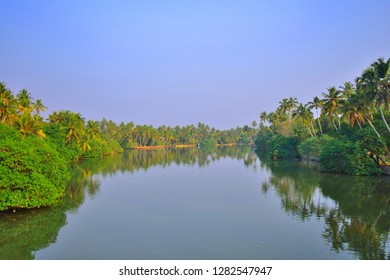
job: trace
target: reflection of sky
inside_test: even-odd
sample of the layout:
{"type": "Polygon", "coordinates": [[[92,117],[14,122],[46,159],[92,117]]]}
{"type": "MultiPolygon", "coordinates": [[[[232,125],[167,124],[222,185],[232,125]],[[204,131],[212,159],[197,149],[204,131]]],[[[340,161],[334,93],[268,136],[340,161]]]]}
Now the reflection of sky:
{"type": "Polygon", "coordinates": [[[68,213],[68,223],[61,230],[56,243],[36,253],[36,259],[54,258],[87,259],[101,258],[112,259],[307,259],[352,258],[346,253],[336,254],[329,250],[322,237],[323,222],[313,218],[303,221],[293,218],[281,208],[280,198],[272,188],[265,196],[261,190],[261,182],[270,177],[270,170],[261,173],[244,165],[242,160],[222,158],[203,167],[188,165],[151,166],[147,171],[139,170],[132,172],[117,172],[111,176],[99,177],[101,183],[98,194],[93,198],[87,197],[76,213],[68,213]]]}
{"type": "Polygon", "coordinates": [[[113,120],[158,125],[195,124],[200,121],[219,128],[230,128],[257,120],[260,111],[274,109],[282,98],[293,96],[304,102],[321,93],[328,87],[352,80],[379,56],[389,56],[390,37],[387,23],[390,2],[382,0],[360,1],[185,1],[42,1],[8,1],[2,4],[2,13],[0,55],[1,59],[0,80],[6,82],[14,92],[26,88],[49,107],[50,111],[64,109],[80,112],[88,119],[100,120],[105,117],[113,120]]]}

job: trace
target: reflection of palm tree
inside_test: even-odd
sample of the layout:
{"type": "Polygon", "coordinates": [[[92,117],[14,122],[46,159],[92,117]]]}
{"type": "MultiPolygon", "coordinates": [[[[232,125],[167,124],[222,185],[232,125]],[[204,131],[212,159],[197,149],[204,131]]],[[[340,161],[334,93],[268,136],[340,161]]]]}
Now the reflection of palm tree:
{"type": "Polygon", "coordinates": [[[280,198],[283,209],[287,212],[304,220],[312,216],[319,218],[324,218],[325,228],[322,236],[330,245],[335,252],[349,251],[361,259],[390,259],[390,253],[387,248],[389,240],[390,224],[390,183],[382,178],[360,178],[320,174],[310,170],[303,172],[296,168],[291,168],[291,163],[287,164],[282,164],[277,168],[268,165],[273,172],[269,180],[262,183],[262,191],[266,193],[273,188],[280,198]],[[326,204],[314,201],[314,193],[320,195],[320,193],[336,202],[333,204],[326,204]]]}

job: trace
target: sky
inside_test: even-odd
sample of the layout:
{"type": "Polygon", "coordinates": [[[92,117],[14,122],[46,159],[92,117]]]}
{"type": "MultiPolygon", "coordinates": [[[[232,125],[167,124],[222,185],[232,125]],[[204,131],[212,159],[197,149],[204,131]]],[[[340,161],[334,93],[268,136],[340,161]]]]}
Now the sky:
{"type": "Polygon", "coordinates": [[[132,0],[88,1],[42,1],[0,0],[1,19],[0,28],[0,79],[15,93],[25,88],[37,99],[41,99],[48,108],[46,116],[54,111],[65,110],[80,112],[86,120],[110,119],[118,123],[122,121],[142,124],[180,126],[202,122],[219,129],[225,129],[257,122],[261,111],[274,111],[283,98],[296,97],[299,102],[306,103],[333,86],[340,86],[347,81],[352,81],[377,58],[390,56],[390,0],[353,1],[343,0],[311,1],[249,0],[231,1],[227,0],[165,1],[132,0]]]}

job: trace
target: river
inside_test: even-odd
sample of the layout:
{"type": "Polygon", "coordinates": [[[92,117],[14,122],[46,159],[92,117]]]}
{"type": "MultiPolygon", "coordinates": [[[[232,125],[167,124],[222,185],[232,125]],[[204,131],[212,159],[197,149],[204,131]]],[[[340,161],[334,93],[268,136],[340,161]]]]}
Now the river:
{"type": "Polygon", "coordinates": [[[140,259],[177,259],[181,260],[202,259],[324,259],[390,259],[390,177],[357,177],[322,173],[300,162],[288,161],[275,162],[260,158],[252,149],[240,147],[223,147],[209,150],[187,149],[144,151],[131,150],[120,156],[86,160],[72,168],[72,175],[65,196],[56,207],[0,213],[0,259],[140,259]]]}

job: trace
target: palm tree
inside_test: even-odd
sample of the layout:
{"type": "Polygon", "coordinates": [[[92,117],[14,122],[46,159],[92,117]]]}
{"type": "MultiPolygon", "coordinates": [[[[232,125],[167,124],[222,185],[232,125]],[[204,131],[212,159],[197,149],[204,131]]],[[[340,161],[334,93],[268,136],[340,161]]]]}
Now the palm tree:
{"type": "Polygon", "coordinates": [[[390,128],[384,114],[383,110],[388,111],[390,103],[390,58],[386,61],[382,58],[380,58],[375,62],[363,72],[361,76],[356,79],[356,82],[359,90],[367,96],[370,103],[373,107],[377,108],[380,112],[383,122],[390,133],[390,128]]]}
{"type": "Polygon", "coordinates": [[[44,106],[41,100],[42,99],[37,99],[35,103],[33,103],[33,108],[38,115],[40,112],[44,112],[47,108],[48,107],[44,106]]]}
{"type": "Polygon", "coordinates": [[[268,121],[268,116],[266,112],[267,111],[262,111],[260,114],[260,121],[263,125],[264,124],[268,121]]]}
{"type": "Polygon", "coordinates": [[[388,111],[389,107],[390,99],[390,57],[386,62],[383,58],[379,58],[377,61],[372,64],[373,69],[375,74],[376,90],[374,91],[375,99],[375,103],[381,114],[382,119],[386,126],[390,133],[390,128],[387,122],[383,112],[382,107],[383,105],[384,110],[388,111]]]}
{"type": "Polygon", "coordinates": [[[287,116],[289,120],[291,120],[292,112],[293,109],[295,109],[298,103],[296,98],[290,97],[289,99],[285,98],[281,101],[278,103],[280,104],[278,108],[277,109],[280,113],[282,119],[285,116],[287,116]]]}
{"type": "Polygon", "coordinates": [[[315,96],[312,101],[308,103],[309,107],[308,107],[310,110],[315,109],[317,117],[317,119],[321,134],[323,133],[322,126],[320,120],[320,116],[318,112],[318,109],[322,109],[323,105],[322,99],[321,101],[317,96],[315,96]]]}
{"type": "Polygon", "coordinates": [[[334,87],[327,88],[328,92],[327,93],[323,93],[323,98],[324,96],[323,103],[323,108],[326,112],[328,116],[331,120],[336,130],[336,131],[340,131],[341,127],[341,122],[340,118],[341,118],[338,111],[340,104],[339,105],[341,94],[341,92],[334,87]],[[337,129],[337,127],[334,121],[334,116],[337,116],[339,125],[337,129]]]}
{"type": "Polygon", "coordinates": [[[57,124],[55,123],[60,123],[66,125],[69,121],[71,117],[72,112],[68,110],[63,110],[59,112],[53,112],[48,118],[50,123],[57,124]]]}
{"type": "Polygon", "coordinates": [[[344,85],[339,87],[342,95],[342,97],[344,100],[354,95],[355,93],[355,89],[356,89],[353,83],[349,82],[346,82],[343,84],[344,85]]]}
{"type": "Polygon", "coordinates": [[[301,119],[302,121],[302,122],[307,129],[309,133],[312,137],[315,137],[316,135],[314,129],[312,133],[311,129],[313,117],[313,113],[308,109],[307,105],[299,104],[295,111],[293,113],[293,117],[297,119],[301,119]]]}
{"type": "Polygon", "coordinates": [[[84,118],[80,115],[82,114],[78,113],[71,112],[69,119],[65,126],[65,128],[67,131],[66,137],[66,141],[67,143],[71,142],[78,143],[84,131],[84,118]]]}
{"type": "Polygon", "coordinates": [[[19,130],[22,134],[24,139],[29,135],[35,135],[39,137],[39,138],[43,138],[46,137],[45,133],[41,130],[42,120],[42,118],[38,115],[31,116],[31,114],[27,111],[26,111],[18,118],[17,123],[19,130]]]}
{"type": "Polygon", "coordinates": [[[23,89],[16,95],[16,97],[18,110],[19,114],[21,114],[26,111],[31,112],[32,110],[32,99],[31,95],[27,90],[23,89]]]}
{"type": "Polygon", "coordinates": [[[360,128],[362,128],[361,123],[365,123],[365,118],[363,113],[364,107],[364,102],[362,102],[362,98],[356,94],[352,95],[343,103],[343,108],[342,106],[341,111],[343,114],[348,120],[349,124],[353,127],[356,122],[360,128]]]}
{"type": "Polygon", "coordinates": [[[100,123],[98,121],[94,121],[90,120],[87,123],[86,128],[86,132],[89,137],[90,138],[95,139],[99,137],[101,133],[100,123]]]}
{"type": "Polygon", "coordinates": [[[15,101],[15,99],[11,91],[7,88],[5,84],[0,82],[0,119],[1,123],[6,123],[10,125],[12,125],[14,122],[16,118],[15,101]]]}

